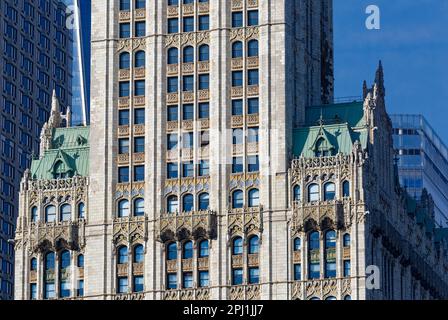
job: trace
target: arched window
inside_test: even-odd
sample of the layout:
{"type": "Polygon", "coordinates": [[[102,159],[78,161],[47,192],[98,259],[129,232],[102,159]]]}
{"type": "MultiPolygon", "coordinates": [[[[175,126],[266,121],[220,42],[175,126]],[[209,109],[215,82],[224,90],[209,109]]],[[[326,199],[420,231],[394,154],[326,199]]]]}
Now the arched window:
{"type": "Polygon", "coordinates": [[[249,248],[248,253],[251,254],[255,254],[259,253],[259,237],[257,236],[251,236],[249,240],[249,248]]]}
{"type": "Polygon", "coordinates": [[[189,259],[193,258],[193,245],[192,241],[188,241],[184,243],[183,248],[183,254],[182,252],[183,259],[189,259]]]}
{"type": "Polygon", "coordinates": [[[343,197],[349,197],[350,195],[350,182],[348,181],[344,181],[343,184],[343,197]]]}
{"type": "Polygon", "coordinates": [[[82,268],[84,268],[84,255],[81,254],[77,256],[77,267],[82,268]]]}
{"type": "Polygon", "coordinates": [[[128,248],[125,246],[120,246],[118,250],[118,264],[124,264],[128,263],[128,248]]]}
{"type": "Polygon", "coordinates": [[[294,239],[294,251],[298,251],[301,250],[301,239],[298,237],[294,239]]]}
{"type": "Polygon", "coordinates": [[[71,264],[70,261],[71,260],[70,253],[68,250],[65,250],[61,252],[61,254],[60,259],[61,257],[60,268],[63,269],[67,269],[70,265],[71,264]]]}
{"type": "Polygon", "coordinates": [[[168,49],[168,64],[178,64],[178,58],[179,52],[178,48],[173,47],[173,48],[168,49]]]}
{"type": "Polygon", "coordinates": [[[38,222],[38,211],[37,207],[32,207],[31,212],[31,222],[38,222]]]}
{"type": "Polygon", "coordinates": [[[134,247],[133,258],[133,262],[136,263],[143,263],[144,257],[144,249],[143,245],[139,244],[134,247]]]}
{"type": "Polygon", "coordinates": [[[135,53],[135,60],[134,64],[135,68],[144,68],[145,66],[145,52],[141,50],[135,53]]]}
{"type": "Polygon", "coordinates": [[[311,299],[310,297],[310,301],[318,301],[321,299],[317,297],[312,297],[311,299]]]}
{"type": "Polygon", "coordinates": [[[119,59],[119,68],[122,69],[129,69],[130,67],[130,54],[128,52],[124,52],[120,54],[119,59]]]}
{"type": "Polygon", "coordinates": [[[30,271],[37,271],[37,259],[33,257],[30,261],[30,271]]]}
{"type": "Polygon", "coordinates": [[[243,252],[243,241],[241,237],[235,237],[232,244],[232,254],[235,255],[241,255],[243,252]]]}
{"type": "Polygon", "coordinates": [[[235,208],[242,208],[243,206],[243,191],[239,190],[237,190],[232,193],[232,207],[235,208]]]}
{"type": "Polygon", "coordinates": [[[80,204],[79,202],[78,209],[78,218],[80,219],[84,219],[85,217],[85,205],[82,201],[80,204]]]}
{"type": "Polygon", "coordinates": [[[239,58],[243,57],[243,43],[241,41],[237,41],[232,44],[232,58],[239,58]]]}
{"type": "Polygon", "coordinates": [[[201,258],[208,257],[209,255],[209,244],[208,240],[202,240],[199,244],[199,257],[201,258]]]}
{"type": "Polygon", "coordinates": [[[255,207],[259,206],[259,190],[257,189],[251,189],[249,192],[248,196],[249,198],[249,207],[255,207]]]}
{"type": "Polygon", "coordinates": [[[70,221],[71,219],[71,206],[69,204],[65,204],[61,206],[60,211],[60,220],[63,221],[70,221]]]}
{"type": "Polygon", "coordinates": [[[205,44],[199,47],[199,61],[209,61],[209,46],[205,44]]]}
{"type": "Polygon", "coordinates": [[[189,212],[193,211],[194,202],[194,198],[192,194],[187,194],[183,196],[182,206],[183,212],[189,212]]]}
{"type": "Polygon", "coordinates": [[[333,300],[337,300],[336,297],[332,296],[328,296],[325,300],[332,301],[333,300]]]}
{"type": "Polygon", "coordinates": [[[344,298],[344,300],[348,300],[346,301],[352,300],[350,295],[346,295],[344,298]]]}
{"type": "Polygon", "coordinates": [[[316,184],[312,184],[308,186],[308,202],[319,201],[319,186],[316,184]]]}
{"type": "Polygon", "coordinates": [[[299,185],[295,185],[293,189],[293,200],[296,201],[301,201],[301,189],[299,185]]]}
{"type": "Polygon", "coordinates": [[[325,277],[328,278],[332,278],[336,277],[336,249],[335,251],[336,243],[336,233],[334,230],[330,230],[325,233],[325,277]]]}
{"type": "Polygon", "coordinates": [[[198,198],[199,198],[199,210],[203,210],[202,211],[210,209],[209,208],[209,194],[207,193],[201,193],[198,198]]]}
{"type": "Polygon", "coordinates": [[[333,183],[326,183],[324,186],[324,201],[330,201],[335,199],[335,184],[333,183]]]}
{"type": "Polygon", "coordinates": [[[350,239],[350,234],[346,233],[345,235],[344,233],[343,240],[343,246],[346,247],[350,247],[351,237],[350,239]]]}
{"type": "Polygon", "coordinates": [[[188,46],[183,49],[183,63],[190,63],[194,62],[194,48],[192,46],[188,46]]]}
{"type": "Polygon", "coordinates": [[[52,205],[45,207],[45,222],[49,223],[57,221],[56,220],[56,207],[52,205]]]}
{"type": "Polygon", "coordinates": [[[309,249],[309,253],[308,257],[309,261],[309,279],[319,279],[320,277],[320,241],[319,232],[315,231],[310,233],[309,238],[309,243],[308,245],[309,249]]]}
{"type": "Polygon", "coordinates": [[[248,42],[248,57],[255,57],[259,55],[258,41],[256,40],[252,40],[248,42]]]}
{"type": "Polygon", "coordinates": [[[50,270],[54,270],[55,266],[55,256],[54,252],[50,252],[45,255],[45,269],[46,271],[50,270]]]}
{"type": "Polygon", "coordinates": [[[133,207],[134,212],[134,216],[144,216],[144,199],[142,198],[138,198],[134,200],[134,209],[133,207]]]}
{"type": "Polygon", "coordinates": [[[129,215],[129,201],[124,199],[120,201],[119,200],[118,207],[118,217],[128,217],[129,215]]]}
{"type": "Polygon", "coordinates": [[[173,213],[178,212],[179,208],[178,204],[178,200],[177,196],[172,195],[168,197],[167,202],[167,210],[169,213],[173,213]]]}
{"type": "Polygon", "coordinates": [[[167,260],[176,260],[177,258],[177,244],[174,242],[173,242],[167,245],[167,260]]]}

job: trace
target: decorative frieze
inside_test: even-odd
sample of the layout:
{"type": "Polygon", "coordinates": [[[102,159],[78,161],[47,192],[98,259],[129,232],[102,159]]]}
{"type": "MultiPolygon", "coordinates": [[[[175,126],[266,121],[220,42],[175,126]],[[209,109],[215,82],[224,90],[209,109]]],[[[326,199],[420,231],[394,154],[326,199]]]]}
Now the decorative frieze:
{"type": "Polygon", "coordinates": [[[239,209],[230,209],[227,215],[227,221],[228,231],[230,238],[234,237],[236,235],[240,235],[261,234],[263,230],[263,223],[262,214],[263,210],[261,206],[259,207],[246,207],[239,209]]]}

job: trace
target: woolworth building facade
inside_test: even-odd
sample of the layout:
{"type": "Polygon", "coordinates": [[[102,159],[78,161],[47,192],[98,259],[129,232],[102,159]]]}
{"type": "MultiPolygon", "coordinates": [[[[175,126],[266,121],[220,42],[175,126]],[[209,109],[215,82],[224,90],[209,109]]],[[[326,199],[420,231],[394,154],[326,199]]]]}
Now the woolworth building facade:
{"type": "Polygon", "coordinates": [[[92,110],[90,127],[70,127],[69,116],[60,115],[58,100],[54,96],[51,117],[42,132],[40,153],[22,179],[16,239],[15,299],[139,299],[143,300],[268,299],[333,300],[366,299],[448,299],[447,230],[435,228],[430,194],[417,203],[399,186],[392,147],[392,127],[385,108],[383,70],[380,64],[372,87],[363,86],[363,101],[333,105],[333,69],[332,0],[200,0],[116,1],[96,0],[92,4],[92,110]]]}

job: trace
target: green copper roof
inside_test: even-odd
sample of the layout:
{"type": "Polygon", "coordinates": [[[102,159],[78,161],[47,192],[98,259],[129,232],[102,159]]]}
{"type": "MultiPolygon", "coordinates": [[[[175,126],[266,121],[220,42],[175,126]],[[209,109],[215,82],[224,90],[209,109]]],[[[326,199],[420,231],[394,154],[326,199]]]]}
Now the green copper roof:
{"type": "Polygon", "coordinates": [[[69,128],[60,128],[52,129],[51,148],[43,152],[43,157],[33,160],[31,166],[31,173],[32,179],[53,179],[56,170],[61,170],[70,175],[88,176],[89,172],[89,127],[71,127],[69,128]]]}
{"type": "Polygon", "coordinates": [[[367,146],[367,131],[365,124],[363,106],[363,102],[353,102],[355,103],[328,105],[306,108],[306,125],[300,128],[294,130],[294,143],[293,152],[295,156],[301,156],[309,158],[316,156],[317,144],[322,141],[329,151],[333,154],[341,153],[349,155],[352,151],[353,145],[356,141],[360,141],[362,149],[367,146]]]}

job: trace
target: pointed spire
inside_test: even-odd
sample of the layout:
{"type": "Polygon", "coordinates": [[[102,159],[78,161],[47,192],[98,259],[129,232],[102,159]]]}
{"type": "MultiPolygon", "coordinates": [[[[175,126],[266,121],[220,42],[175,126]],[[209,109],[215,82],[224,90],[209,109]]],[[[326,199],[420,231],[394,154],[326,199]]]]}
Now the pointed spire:
{"type": "Polygon", "coordinates": [[[54,112],[58,112],[60,111],[59,107],[59,103],[58,99],[56,95],[56,91],[54,90],[53,89],[52,100],[52,104],[51,111],[54,112]]]}
{"type": "Polygon", "coordinates": [[[364,101],[367,97],[368,93],[368,89],[366,80],[364,80],[363,83],[363,99],[364,101]]]}

